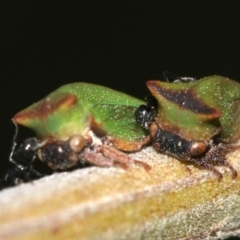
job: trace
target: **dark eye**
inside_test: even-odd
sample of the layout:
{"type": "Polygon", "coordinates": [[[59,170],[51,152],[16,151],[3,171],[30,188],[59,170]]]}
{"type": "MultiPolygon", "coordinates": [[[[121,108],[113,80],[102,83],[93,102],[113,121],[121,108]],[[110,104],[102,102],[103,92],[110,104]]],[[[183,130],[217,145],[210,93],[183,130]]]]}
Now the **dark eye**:
{"type": "Polygon", "coordinates": [[[193,141],[195,142],[192,142],[190,149],[190,155],[193,156],[198,156],[204,153],[205,152],[206,152],[208,145],[207,143],[203,141],[198,141],[200,142],[193,141]]]}
{"type": "Polygon", "coordinates": [[[140,124],[143,127],[147,129],[149,128],[154,119],[155,115],[153,111],[149,107],[145,105],[141,105],[135,112],[135,116],[136,122],[140,124]]]}
{"type": "Polygon", "coordinates": [[[136,122],[140,124],[143,127],[147,129],[149,128],[151,124],[154,120],[155,117],[157,113],[158,105],[156,99],[152,96],[148,96],[147,98],[146,96],[147,105],[140,105],[138,109],[135,112],[135,116],[136,122]]]}
{"type": "Polygon", "coordinates": [[[142,126],[146,128],[148,128],[148,120],[149,110],[147,106],[143,105],[141,105],[135,112],[135,116],[136,122],[140,124],[142,126]]]}

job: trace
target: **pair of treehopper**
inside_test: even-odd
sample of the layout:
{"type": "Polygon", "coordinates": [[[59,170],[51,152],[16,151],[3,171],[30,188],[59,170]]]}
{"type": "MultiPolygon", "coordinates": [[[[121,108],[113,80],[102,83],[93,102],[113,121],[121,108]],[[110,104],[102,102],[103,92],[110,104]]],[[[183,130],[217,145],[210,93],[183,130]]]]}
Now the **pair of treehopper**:
{"type": "Polygon", "coordinates": [[[41,100],[16,114],[13,118],[15,125],[19,124],[32,129],[36,134],[37,138],[26,139],[17,149],[15,139],[10,159],[16,166],[24,181],[28,180],[30,175],[41,176],[32,167],[32,161],[37,157],[48,165],[52,170],[66,170],[87,162],[99,166],[107,167],[119,165],[126,169],[132,164],[139,164],[147,170],[151,168],[148,164],[131,158],[124,152],[139,151],[145,144],[152,143],[155,149],[173,156],[180,160],[189,161],[200,167],[211,170],[221,179],[223,175],[213,166],[222,165],[227,167],[231,170],[233,179],[237,176],[237,171],[226,161],[226,154],[232,149],[238,147],[237,142],[240,133],[238,123],[240,119],[240,85],[232,80],[219,76],[211,76],[196,80],[181,78],[173,82],[148,81],[147,86],[152,95],[147,100],[146,106],[141,100],[105,87],[87,83],[75,83],[64,85],[41,100]]]}

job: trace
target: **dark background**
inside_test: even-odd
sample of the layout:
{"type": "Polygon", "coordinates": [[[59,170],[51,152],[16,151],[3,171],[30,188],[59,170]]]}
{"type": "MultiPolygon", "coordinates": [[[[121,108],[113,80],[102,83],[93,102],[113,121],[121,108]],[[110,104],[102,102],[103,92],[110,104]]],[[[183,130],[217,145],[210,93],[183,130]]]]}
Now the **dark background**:
{"type": "MultiPolygon", "coordinates": [[[[11,121],[12,116],[20,110],[40,99],[63,84],[79,81],[85,81],[104,85],[143,98],[147,93],[145,85],[146,80],[162,78],[162,72],[167,70],[180,75],[201,77],[214,74],[226,76],[240,81],[240,20],[239,7],[231,2],[219,1],[175,1],[114,1],[67,1],[63,3],[59,1],[0,1],[0,74],[1,122],[0,126],[1,154],[0,175],[5,172],[14,131],[14,127],[11,121]]],[[[33,136],[31,132],[20,128],[22,137],[33,136]]]]}
{"type": "MultiPolygon", "coordinates": [[[[168,70],[179,75],[200,77],[217,74],[240,80],[240,17],[238,5],[218,1],[199,3],[188,1],[146,1],[142,3],[134,1],[68,1],[63,2],[25,1],[1,1],[0,6],[0,74],[1,122],[0,126],[1,142],[1,166],[0,173],[4,173],[14,132],[14,127],[11,121],[12,116],[19,111],[42,98],[63,84],[79,81],[84,81],[101,84],[143,98],[147,93],[144,81],[152,79],[161,79],[163,71],[168,70]]],[[[22,137],[33,136],[30,131],[25,133],[25,129],[20,129],[22,137]]]]}

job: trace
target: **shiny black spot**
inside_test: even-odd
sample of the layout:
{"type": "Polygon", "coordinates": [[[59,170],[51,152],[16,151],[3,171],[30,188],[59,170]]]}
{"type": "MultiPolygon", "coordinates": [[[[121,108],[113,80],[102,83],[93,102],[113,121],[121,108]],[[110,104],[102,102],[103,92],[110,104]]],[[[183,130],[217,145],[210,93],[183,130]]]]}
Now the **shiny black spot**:
{"type": "Polygon", "coordinates": [[[148,96],[147,98],[146,96],[146,101],[147,105],[140,105],[138,109],[135,112],[135,116],[136,122],[140,124],[143,127],[147,129],[149,128],[151,124],[154,120],[156,116],[158,108],[158,104],[156,100],[153,96],[148,96]]]}

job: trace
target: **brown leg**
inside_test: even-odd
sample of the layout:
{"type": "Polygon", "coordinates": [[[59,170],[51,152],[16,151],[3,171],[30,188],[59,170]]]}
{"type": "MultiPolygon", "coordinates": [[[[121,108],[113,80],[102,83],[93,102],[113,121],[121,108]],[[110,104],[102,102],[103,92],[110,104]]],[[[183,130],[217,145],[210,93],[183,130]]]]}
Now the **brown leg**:
{"type": "Polygon", "coordinates": [[[123,164],[129,166],[130,164],[134,164],[141,165],[147,171],[151,169],[151,167],[147,164],[143,162],[136,160],[135,160],[130,157],[125,153],[118,150],[117,149],[107,145],[102,145],[98,147],[98,151],[102,153],[105,156],[109,158],[114,159],[115,164],[123,164]]]}
{"type": "Polygon", "coordinates": [[[237,171],[227,162],[226,155],[229,151],[233,149],[233,146],[221,144],[219,144],[215,146],[210,150],[208,155],[207,156],[210,162],[216,165],[225,166],[229,168],[232,173],[232,177],[233,179],[237,177],[237,171]]]}
{"type": "Polygon", "coordinates": [[[237,171],[227,162],[226,155],[229,151],[230,149],[227,145],[219,144],[217,145],[212,147],[204,156],[196,158],[189,157],[188,160],[192,161],[193,162],[200,167],[213,171],[217,176],[220,181],[222,177],[222,175],[219,171],[214,168],[214,165],[223,166],[225,166],[229,168],[232,173],[232,177],[233,179],[237,177],[237,171]]]}
{"type": "Polygon", "coordinates": [[[219,182],[221,180],[223,176],[222,175],[217,169],[215,169],[213,165],[208,160],[207,161],[205,157],[200,157],[202,158],[198,158],[191,161],[194,161],[195,164],[204,169],[206,169],[212,171],[217,177],[219,182]]]}
{"type": "Polygon", "coordinates": [[[106,145],[101,145],[90,151],[88,149],[81,153],[80,157],[81,159],[89,162],[95,165],[105,167],[109,167],[119,165],[124,169],[128,169],[129,165],[132,164],[137,164],[142,166],[147,171],[151,169],[151,167],[147,164],[143,162],[135,160],[130,157],[126,154],[110,146],[106,145]]]}
{"type": "Polygon", "coordinates": [[[82,161],[83,160],[98,166],[106,167],[110,167],[114,165],[114,161],[113,160],[109,158],[104,156],[103,154],[93,151],[87,151],[89,150],[82,152],[80,157],[82,161]]]}

